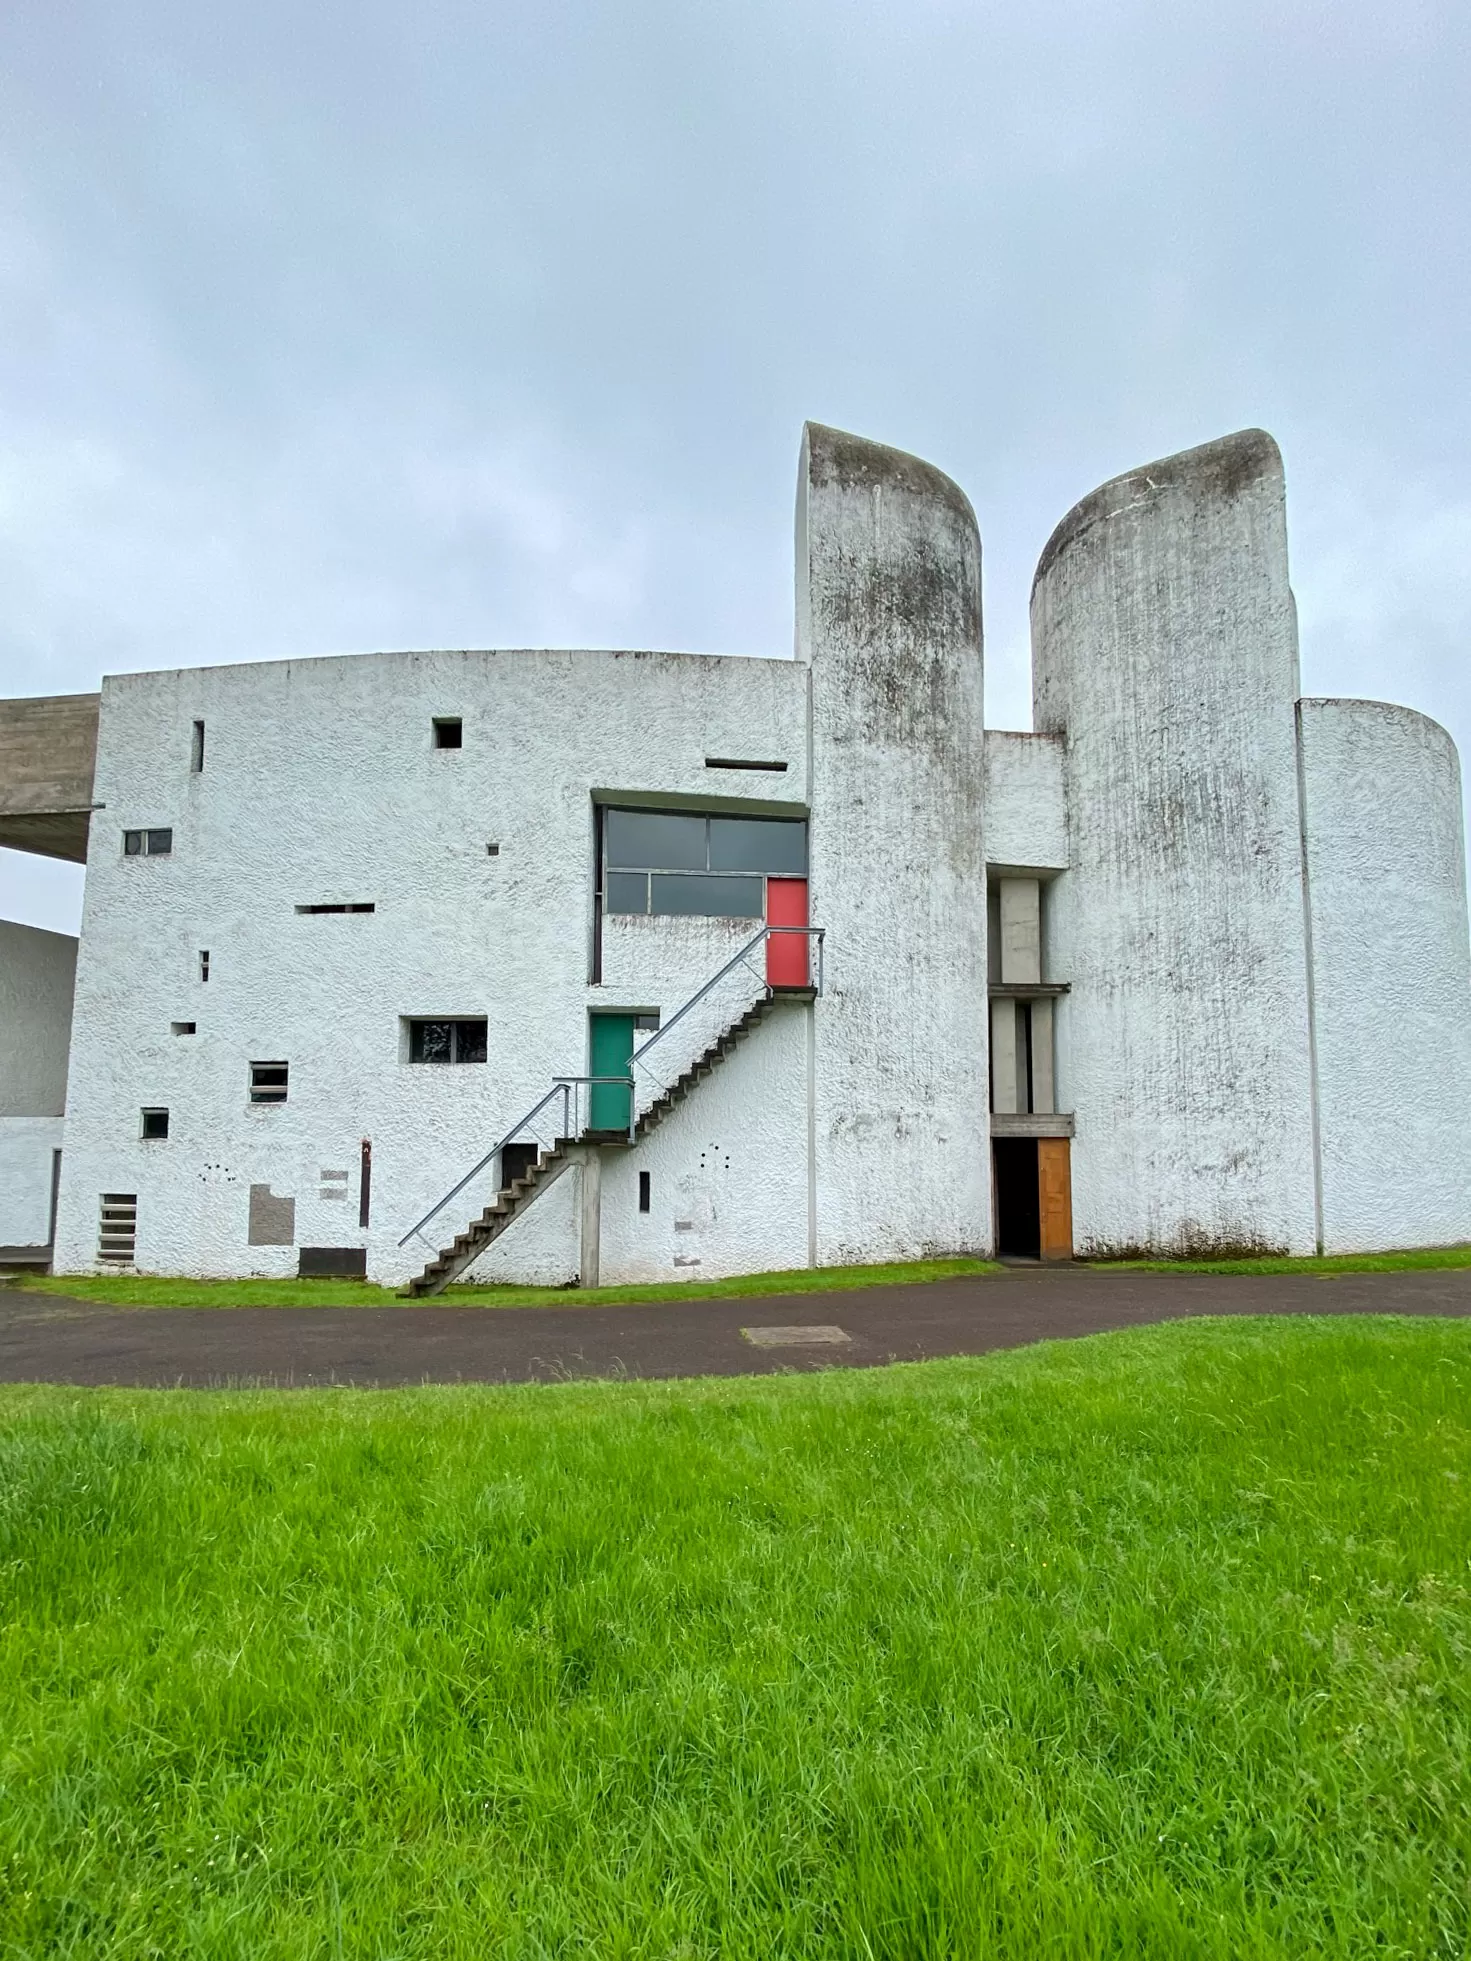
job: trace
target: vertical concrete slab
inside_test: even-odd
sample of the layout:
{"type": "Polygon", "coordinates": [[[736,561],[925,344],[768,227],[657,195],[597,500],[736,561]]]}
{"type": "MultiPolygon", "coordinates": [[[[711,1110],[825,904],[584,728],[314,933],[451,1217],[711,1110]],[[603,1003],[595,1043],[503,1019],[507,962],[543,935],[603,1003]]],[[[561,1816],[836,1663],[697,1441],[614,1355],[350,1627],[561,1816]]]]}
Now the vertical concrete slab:
{"type": "Polygon", "coordinates": [[[811,895],[813,920],[827,929],[829,993],[815,1013],[817,1239],[821,1263],[919,1256],[990,1244],[986,1051],[986,888],[982,830],[984,757],[979,537],[970,505],[950,479],[914,457],[811,424],[804,437],[797,514],[797,655],[810,669],[811,895]]]}
{"type": "Polygon", "coordinates": [[[1232,1245],[1312,1251],[1315,1221],[1306,965],[1294,712],[1298,683],[1296,624],[1289,582],[1281,457],[1269,435],[1249,430],[1143,468],[1103,486],[1065,518],[1044,550],[1032,592],[1035,727],[1067,741],[1071,870],[1049,892],[1049,957],[1073,987],[1059,1030],[1059,1096],[1077,1113],[1072,1195],[1080,1249],[1174,1251],[1232,1245]]]}
{"type": "Polygon", "coordinates": [[[1453,741],[1441,726],[1409,709],[1370,700],[1305,700],[1299,703],[1325,1251],[1347,1252],[1471,1241],[1471,983],[1460,767],[1453,741]]]}
{"type": "Polygon", "coordinates": [[[597,1288],[600,1284],[601,1256],[601,1215],[602,1153],[595,1148],[588,1148],[582,1158],[580,1172],[580,1252],[579,1285],[584,1288],[597,1288]]]}
{"type": "Polygon", "coordinates": [[[1018,1072],[1018,1022],[1016,1001],[1008,997],[990,1002],[991,1107],[996,1113],[1015,1114],[1021,1106],[1019,1097],[1025,1081],[1018,1072]]]}
{"type": "Polygon", "coordinates": [[[1056,1110],[1054,1071],[1054,1025],[1053,1000],[1044,998],[1035,1000],[1030,1004],[1031,1026],[1032,1110],[1039,1113],[1052,1113],[1056,1110]]]}
{"type": "Polygon", "coordinates": [[[1036,879],[1001,879],[999,883],[999,905],[1001,940],[1001,978],[1003,982],[1022,983],[1038,982],[1041,978],[1040,887],[1036,879]]]}

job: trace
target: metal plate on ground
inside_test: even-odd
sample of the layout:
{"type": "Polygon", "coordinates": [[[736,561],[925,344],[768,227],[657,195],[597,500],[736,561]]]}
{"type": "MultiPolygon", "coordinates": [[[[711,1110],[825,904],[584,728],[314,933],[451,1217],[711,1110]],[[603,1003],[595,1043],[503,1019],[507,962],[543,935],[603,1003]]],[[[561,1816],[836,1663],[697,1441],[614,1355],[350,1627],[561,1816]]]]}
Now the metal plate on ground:
{"type": "Polygon", "coordinates": [[[760,1347],[777,1347],[845,1344],[852,1338],[839,1327],[832,1325],[778,1325],[774,1326],[743,1328],[739,1332],[748,1343],[760,1347]]]}

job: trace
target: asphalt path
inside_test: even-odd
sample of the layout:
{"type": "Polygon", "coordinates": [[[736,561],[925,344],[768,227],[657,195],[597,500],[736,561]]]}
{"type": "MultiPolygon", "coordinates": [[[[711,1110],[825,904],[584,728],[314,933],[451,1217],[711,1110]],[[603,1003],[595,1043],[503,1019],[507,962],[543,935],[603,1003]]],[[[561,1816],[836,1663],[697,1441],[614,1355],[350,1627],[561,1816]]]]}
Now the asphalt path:
{"type": "Polygon", "coordinates": [[[155,1387],[306,1387],[742,1375],[982,1354],[1028,1344],[1205,1315],[1382,1314],[1457,1316],[1471,1315],[1471,1270],[1284,1277],[1152,1274],[1071,1267],[1009,1269],[999,1274],[913,1285],[742,1298],[559,1309],[499,1309],[457,1304],[344,1308],[124,1309],[31,1291],[0,1288],[0,1381],[155,1387]],[[763,1335],[768,1330],[826,1330],[822,1337],[796,1335],[763,1335]]]}

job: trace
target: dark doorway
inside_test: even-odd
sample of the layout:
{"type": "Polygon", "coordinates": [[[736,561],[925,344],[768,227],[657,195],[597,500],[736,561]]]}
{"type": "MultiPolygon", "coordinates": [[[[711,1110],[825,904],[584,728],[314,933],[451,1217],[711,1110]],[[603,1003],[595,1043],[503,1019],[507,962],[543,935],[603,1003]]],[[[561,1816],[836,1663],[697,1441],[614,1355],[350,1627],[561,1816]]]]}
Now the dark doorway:
{"type": "Polygon", "coordinates": [[[536,1165],[539,1155],[539,1147],[533,1142],[510,1142],[501,1147],[501,1188],[506,1189],[515,1181],[526,1176],[536,1165]]]}
{"type": "Polygon", "coordinates": [[[1033,1259],[1040,1257],[1040,1217],[1037,1142],[1031,1138],[996,1138],[993,1143],[995,1174],[997,1253],[1033,1259]]]}

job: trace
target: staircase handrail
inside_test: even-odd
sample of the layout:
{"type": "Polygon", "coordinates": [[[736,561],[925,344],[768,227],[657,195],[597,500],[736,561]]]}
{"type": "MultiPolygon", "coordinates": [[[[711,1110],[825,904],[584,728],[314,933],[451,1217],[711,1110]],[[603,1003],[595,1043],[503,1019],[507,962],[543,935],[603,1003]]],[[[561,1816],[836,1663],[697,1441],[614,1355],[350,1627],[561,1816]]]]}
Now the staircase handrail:
{"type": "MultiPolygon", "coordinates": [[[[652,1048],[661,1040],[731,972],[769,939],[778,935],[801,935],[816,941],[818,951],[815,993],[820,997],[823,991],[823,945],[826,929],[809,926],[782,925],[764,927],[721,968],[634,1052],[630,1066],[647,1066],[644,1060],[652,1048]]],[[[762,974],[763,983],[769,990],[770,984],[762,974]]]]}
{"type": "Polygon", "coordinates": [[[412,1237],[421,1234],[422,1228],[490,1164],[508,1143],[512,1142],[559,1093],[563,1098],[563,1136],[568,1134],[568,1104],[572,1078],[555,1080],[551,1089],[509,1130],[497,1142],[460,1181],[447,1192],[397,1243],[400,1248],[412,1237]]]}
{"type": "MultiPolygon", "coordinates": [[[[400,1248],[413,1238],[496,1158],[559,1094],[563,1097],[562,1136],[571,1140],[571,1098],[574,1085],[613,1082],[624,1083],[630,1088],[629,1141],[633,1143],[636,1137],[637,1080],[631,1073],[626,1076],[557,1076],[544,1096],[415,1224],[396,1242],[400,1248]]],[[[644,1066],[643,1057],[728,975],[769,939],[778,935],[801,935],[817,944],[815,995],[823,994],[823,947],[825,929],[808,926],[782,925],[764,927],[658,1028],[632,1057],[629,1067],[644,1066]]],[[[770,982],[760,974],[764,986],[770,993],[770,982]]]]}

